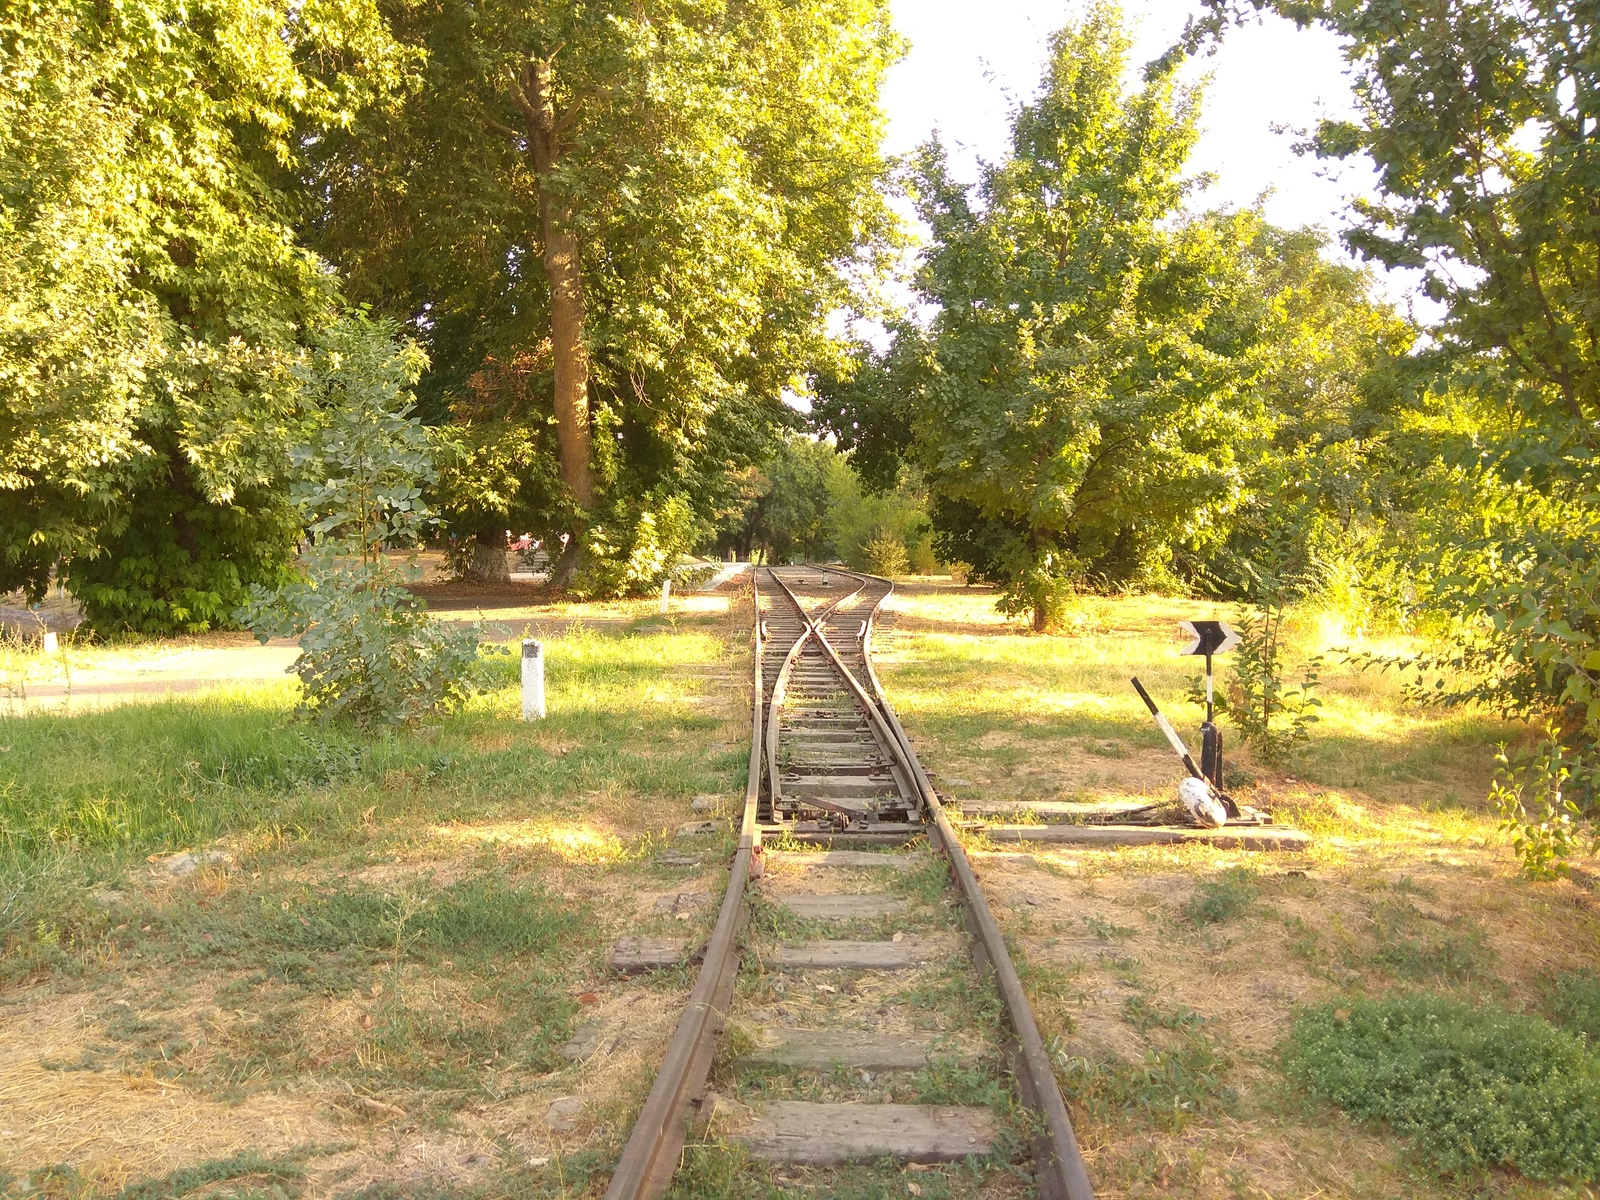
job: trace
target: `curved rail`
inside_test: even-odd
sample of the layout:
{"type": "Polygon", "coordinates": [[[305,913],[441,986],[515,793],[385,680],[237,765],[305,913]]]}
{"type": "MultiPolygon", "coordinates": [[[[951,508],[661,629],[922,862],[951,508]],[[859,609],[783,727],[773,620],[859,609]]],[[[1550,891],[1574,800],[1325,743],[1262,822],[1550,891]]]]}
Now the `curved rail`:
{"type": "Polygon", "coordinates": [[[869,616],[862,634],[862,654],[875,701],[904,753],[928,813],[936,827],[949,868],[966,903],[971,928],[991,969],[1019,1047],[1013,1066],[1023,1102],[1041,1115],[1046,1129],[1034,1151],[1041,1196],[1048,1199],[1092,1200],[1093,1189],[1058,1082],[1022,984],[971,864],[881,685],[871,661],[870,641],[879,603],[869,616]]]}
{"type": "Polygon", "coordinates": [[[965,905],[979,965],[992,971],[1017,1043],[1012,1066],[1022,1101],[1037,1112],[1045,1128],[1035,1145],[1036,1175],[1042,1200],[1093,1200],[1092,1185],[1043,1041],[1003,938],[963,848],[884,691],[870,660],[870,640],[878,611],[893,590],[893,582],[835,568],[813,568],[854,580],[858,586],[813,616],[775,573],[768,572],[799,614],[804,625],[780,664],[769,701],[763,688],[763,619],[758,578],[751,571],[754,638],[751,752],[739,841],[715,928],[705,950],[702,968],[656,1079],[605,1193],[606,1200],[656,1200],[666,1192],[681,1154],[689,1125],[701,1110],[717,1038],[722,1031],[741,957],[738,943],[749,915],[744,896],[761,850],[757,819],[762,765],[767,767],[776,797],[780,775],[777,754],[778,717],[788,675],[806,643],[814,638],[863,708],[876,737],[905,772],[937,834],[938,843],[965,905]],[[828,618],[874,583],[886,584],[856,635],[870,691],[847,665],[823,630],[828,618]]]}
{"type": "MultiPolygon", "coordinates": [[[[702,1108],[717,1037],[721,1034],[741,958],[738,941],[749,916],[745,894],[761,844],[757,824],[764,737],[763,622],[757,573],[750,572],[754,630],[751,753],[738,843],[718,918],[703,955],[701,971],[657,1075],[605,1193],[606,1200],[654,1200],[664,1194],[677,1167],[689,1124],[702,1108]]],[[[817,636],[814,624],[797,603],[805,628],[785,658],[787,668],[807,637],[817,636]]],[[[842,596],[825,611],[830,612],[851,597],[842,596]]]]}

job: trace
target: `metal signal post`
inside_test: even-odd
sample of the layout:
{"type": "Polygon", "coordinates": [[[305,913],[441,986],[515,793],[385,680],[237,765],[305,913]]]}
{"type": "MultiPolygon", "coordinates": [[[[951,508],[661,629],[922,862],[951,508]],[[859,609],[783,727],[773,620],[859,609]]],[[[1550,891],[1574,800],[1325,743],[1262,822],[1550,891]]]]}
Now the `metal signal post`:
{"type": "Polygon", "coordinates": [[[1239,635],[1224,623],[1216,620],[1180,621],[1180,627],[1195,639],[1182,653],[1186,655],[1203,655],[1205,659],[1205,682],[1206,716],[1201,728],[1201,773],[1219,794],[1223,792],[1222,734],[1214,719],[1214,696],[1213,655],[1232,649],[1239,641],[1239,635]]]}

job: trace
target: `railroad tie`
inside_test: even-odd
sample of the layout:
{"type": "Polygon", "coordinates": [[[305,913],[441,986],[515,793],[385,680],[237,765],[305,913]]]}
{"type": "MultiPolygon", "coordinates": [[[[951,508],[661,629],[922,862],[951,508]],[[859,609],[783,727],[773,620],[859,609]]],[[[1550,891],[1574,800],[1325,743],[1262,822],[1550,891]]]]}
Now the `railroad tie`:
{"type": "MultiPolygon", "coordinates": [[[[1038,1112],[1042,1137],[1032,1149],[1042,1196],[1092,1200],[1092,1193],[1056,1081],[1006,949],[946,818],[872,671],[870,649],[873,621],[893,586],[888,581],[830,568],[765,568],[751,573],[755,643],[752,750],[738,850],[715,930],[693,958],[702,964],[695,989],[606,1193],[607,1200],[659,1200],[672,1181],[691,1122],[758,1159],[819,1169],[889,1158],[923,1165],[974,1159],[979,1173],[1010,1168],[984,1159],[1000,1148],[995,1114],[983,1105],[902,1103],[945,1076],[914,1077],[953,1063],[998,1079],[1019,1078],[1018,1099],[1038,1112]],[[963,996],[984,987],[966,939],[973,928],[1011,1030],[1003,1031],[963,1008],[964,999],[930,1009],[922,998],[930,985],[963,996]],[[706,1085],[723,1031],[730,1031],[727,1062],[749,1106],[711,1096],[706,1085]],[[765,902],[752,910],[739,900],[749,887],[765,902]],[[819,1099],[791,1100],[792,1089],[819,1099]],[[1023,1049],[1009,1058],[1013,1037],[1023,1049]]],[[[618,971],[655,971],[691,960],[686,940],[623,938],[609,962],[618,971]]],[[[593,1054],[600,1035],[586,1029],[563,1052],[576,1059],[593,1054]]]]}

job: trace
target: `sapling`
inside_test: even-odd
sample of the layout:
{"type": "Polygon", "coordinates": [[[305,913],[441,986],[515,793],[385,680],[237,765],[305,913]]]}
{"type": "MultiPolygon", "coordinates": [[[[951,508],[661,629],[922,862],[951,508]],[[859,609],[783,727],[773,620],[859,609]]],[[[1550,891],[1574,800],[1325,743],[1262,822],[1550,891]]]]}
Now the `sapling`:
{"type": "Polygon", "coordinates": [[[414,547],[434,520],[423,499],[423,488],[436,478],[426,430],[414,415],[411,389],[427,362],[415,343],[397,341],[393,324],[354,316],[333,327],[299,370],[313,416],[304,437],[291,451],[297,478],[292,491],[310,536],[301,578],[273,591],[257,586],[240,618],[261,638],[298,635],[301,653],[291,668],[301,679],[304,709],[364,726],[407,724],[459,705],[472,692],[479,655],[479,631],[450,628],[428,618],[425,604],[403,586],[421,575],[413,559],[397,565],[391,552],[414,547]]]}

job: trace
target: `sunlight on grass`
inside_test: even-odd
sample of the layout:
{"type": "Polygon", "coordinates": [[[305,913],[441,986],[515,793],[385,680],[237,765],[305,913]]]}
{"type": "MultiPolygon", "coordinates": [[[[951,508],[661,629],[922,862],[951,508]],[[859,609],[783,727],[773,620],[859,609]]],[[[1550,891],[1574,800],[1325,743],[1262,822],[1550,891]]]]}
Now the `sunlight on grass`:
{"type": "Polygon", "coordinates": [[[570,864],[595,865],[622,862],[634,856],[625,842],[614,833],[586,824],[572,824],[529,819],[481,824],[436,826],[430,831],[435,837],[448,842],[473,842],[545,850],[570,864]]]}
{"type": "MultiPolygon", "coordinates": [[[[376,799],[380,811],[450,801],[466,815],[483,805],[536,804],[603,791],[643,795],[718,790],[731,763],[706,752],[706,741],[725,719],[727,645],[719,630],[651,630],[617,635],[578,624],[547,640],[549,719],[532,726],[520,721],[520,660],[514,653],[486,660],[488,688],[458,714],[428,726],[368,738],[294,714],[298,683],[280,674],[264,681],[223,682],[191,695],[144,698],[144,702],[96,711],[13,711],[0,717],[0,849],[28,855],[63,846],[178,848],[262,824],[305,831],[346,823],[376,799]]],[[[568,838],[561,853],[604,857],[615,850],[568,838]]]]}
{"type": "MultiPolygon", "coordinates": [[[[1085,597],[1075,601],[1062,633],[1038,636],[999,616],[990,591],[909,584],[891,599],[895,615],[880,643],[880,672],[914,735],[934,749],[944,771],[966,782],[957,794],[1024,799],[1111,798],[1168,794],[1182,772],[1129,683],[1138,675],[1195,751],[1203,708],[1187,697],[1203,671],[1199,659],[1180,656],[1189,638],[1178,629],[1180,619],[1230,616],[1236,606],[1166,597],[1085,597]]],[[[1227,760],[1241,794],[1303,816],[1308,826],[1341,840],[1415,838],[1422,827],[1431,841],[1480,845],[1497,836],[1483,801],[1496,743],[1521,737],[1522,729],[1483,712],[1418,707],[1392,674],[1351,665],[1344,652],[1412,653],[1417,641],[1385,631],[1369,637],[1336,612],[1306,610],[1290,620],[1290,679],[1308,655],[1324,654],[1318,716],[1310,744],[1278,770],[1256,761],[1224,716],[1227,760]]],[[[1219,690],[1227,691],[1227,657],[1218,661],[1219,690]]]]}

